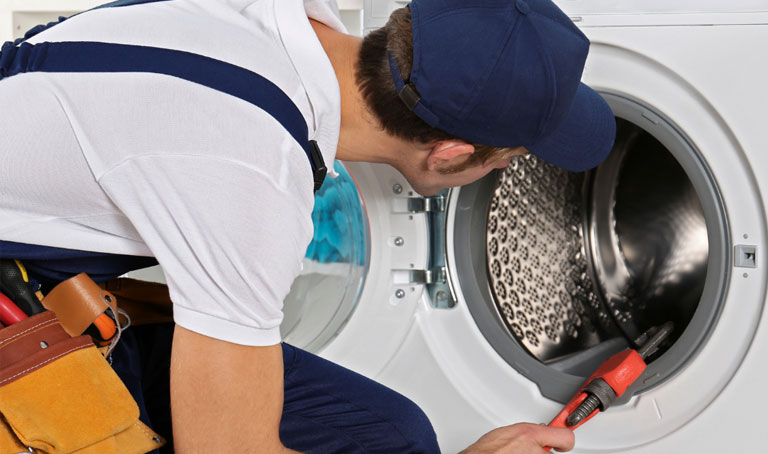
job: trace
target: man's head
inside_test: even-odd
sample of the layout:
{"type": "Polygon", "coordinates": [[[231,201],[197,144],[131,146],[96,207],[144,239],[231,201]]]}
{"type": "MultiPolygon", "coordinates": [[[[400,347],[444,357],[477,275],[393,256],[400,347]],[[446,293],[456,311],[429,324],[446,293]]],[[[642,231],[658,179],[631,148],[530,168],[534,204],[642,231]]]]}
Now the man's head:
{"type": "MultiPolygon", "coordinates": [[[[471,147],[461,148],[457,154],[455,146],[467,142],[438,128],[432,127],[410,110],[400,98],[393,82],[388,59],[390,54],[400,66],[404,74],[410,74],[413,58],[413,39],[410,9],[406,7],[395,10],[385,26],[370,33],[363,40],[357,67],[357,82],[369,109],[387,133],[399,138],[424,144],[434,144],[440,142],[451,142],[454,146],[454,152],[451,157],[463,156],[459,163],[437,168],[442,174],[457,173],[474,166],[479,166],[520,153],[517,146],[505,147],[496,147],[475,143],[468,143],[471,147]]],[[[439,143],[438,150],[450,148],[449,143],[439,143]]]]}
{"type": "Polygon", "coordinates": [[[601,97],[579,82],[589,43],[571,21],[548,0],[414,0],[409,6],[393,12],[386,26],[369,34],[363,41],[357,66],[357,83],[368,108],[387,133],[404,140],[425,145],[431,150],[452,150],[441,155],[461,158],[445,161],[438,156],[436,169],[444,174],[464,172],[475,167],[497,167],[512,155],[529,150],[543,159],[570,170],[585,170],[598,164],[610,150],[615,132],[614,117],[601,97]]]}

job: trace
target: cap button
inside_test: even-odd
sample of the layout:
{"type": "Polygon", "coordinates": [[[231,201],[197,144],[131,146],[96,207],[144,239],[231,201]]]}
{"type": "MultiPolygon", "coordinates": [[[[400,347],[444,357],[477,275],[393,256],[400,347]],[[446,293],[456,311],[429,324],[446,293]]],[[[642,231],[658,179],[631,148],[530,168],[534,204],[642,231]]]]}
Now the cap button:
{"type": "Polygon", "coordinates": [[[525,0],[516,0],[515,4],[516,8],[521,14],[526,15],[528,14],[530,10],[530,6],[528,4],[525,0]]]}

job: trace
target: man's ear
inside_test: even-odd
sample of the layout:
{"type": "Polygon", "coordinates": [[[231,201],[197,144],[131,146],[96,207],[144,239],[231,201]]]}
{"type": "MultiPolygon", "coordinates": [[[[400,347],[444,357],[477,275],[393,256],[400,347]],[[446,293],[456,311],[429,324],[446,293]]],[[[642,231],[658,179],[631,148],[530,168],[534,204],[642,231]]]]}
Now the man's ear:
{"type": "Polygon", "coordinates": [[[429,170],[434,170],[437,166],[451,161],[458,157],[465,155],[471,155],[475,150],[474,146],[466,142],[459,140],[441,140],[433,144],[429,154],[427,157],[427,166],[429,170]]]}

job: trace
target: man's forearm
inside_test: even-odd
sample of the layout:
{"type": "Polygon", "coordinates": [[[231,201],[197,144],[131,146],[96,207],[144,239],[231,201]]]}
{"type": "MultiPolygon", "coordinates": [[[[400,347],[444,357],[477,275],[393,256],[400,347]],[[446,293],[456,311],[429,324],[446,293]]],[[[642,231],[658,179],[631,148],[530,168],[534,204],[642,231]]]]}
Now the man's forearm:
{"type": "Polygon", "coordinates": [[[229,343],[201,335],[177,326],[174,337],[171,367],[171,400],[175,451],[181,454],[230,452],[253,453],[276,453],[295,452],[286,449],[279,440],[279,427],[283,402],[283,367],[281,346],[251,347],[229,343]]]}

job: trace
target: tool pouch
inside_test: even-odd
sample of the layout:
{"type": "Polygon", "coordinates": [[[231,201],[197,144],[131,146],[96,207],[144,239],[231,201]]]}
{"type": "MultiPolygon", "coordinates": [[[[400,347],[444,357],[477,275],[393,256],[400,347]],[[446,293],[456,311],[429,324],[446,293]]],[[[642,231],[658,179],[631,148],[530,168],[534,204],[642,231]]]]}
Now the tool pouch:
{"type": "Polygon", "coordinates": [[[81,273],[62,282],[52,289],[45,297],[42,302],[46,309],[53,311],[59,319],[64,330],[72,336],[82,335],[97,318],[109,311],[114,318],[114,322],[117,323],[117,300],[113,295],[101,288],[85,273],[81,273]]]}
{"type": "Polygon", "coordinates": [[[163,440],[138,420],[139,410],[128,391],[97,349],[89,336],[70,337],[52,311],[47,311],[0,330],[0,453],[22,453],[30,447],[39,453],[54,454],[76,453],[81,454],[142,454],[162,446],[163,440]]]}

